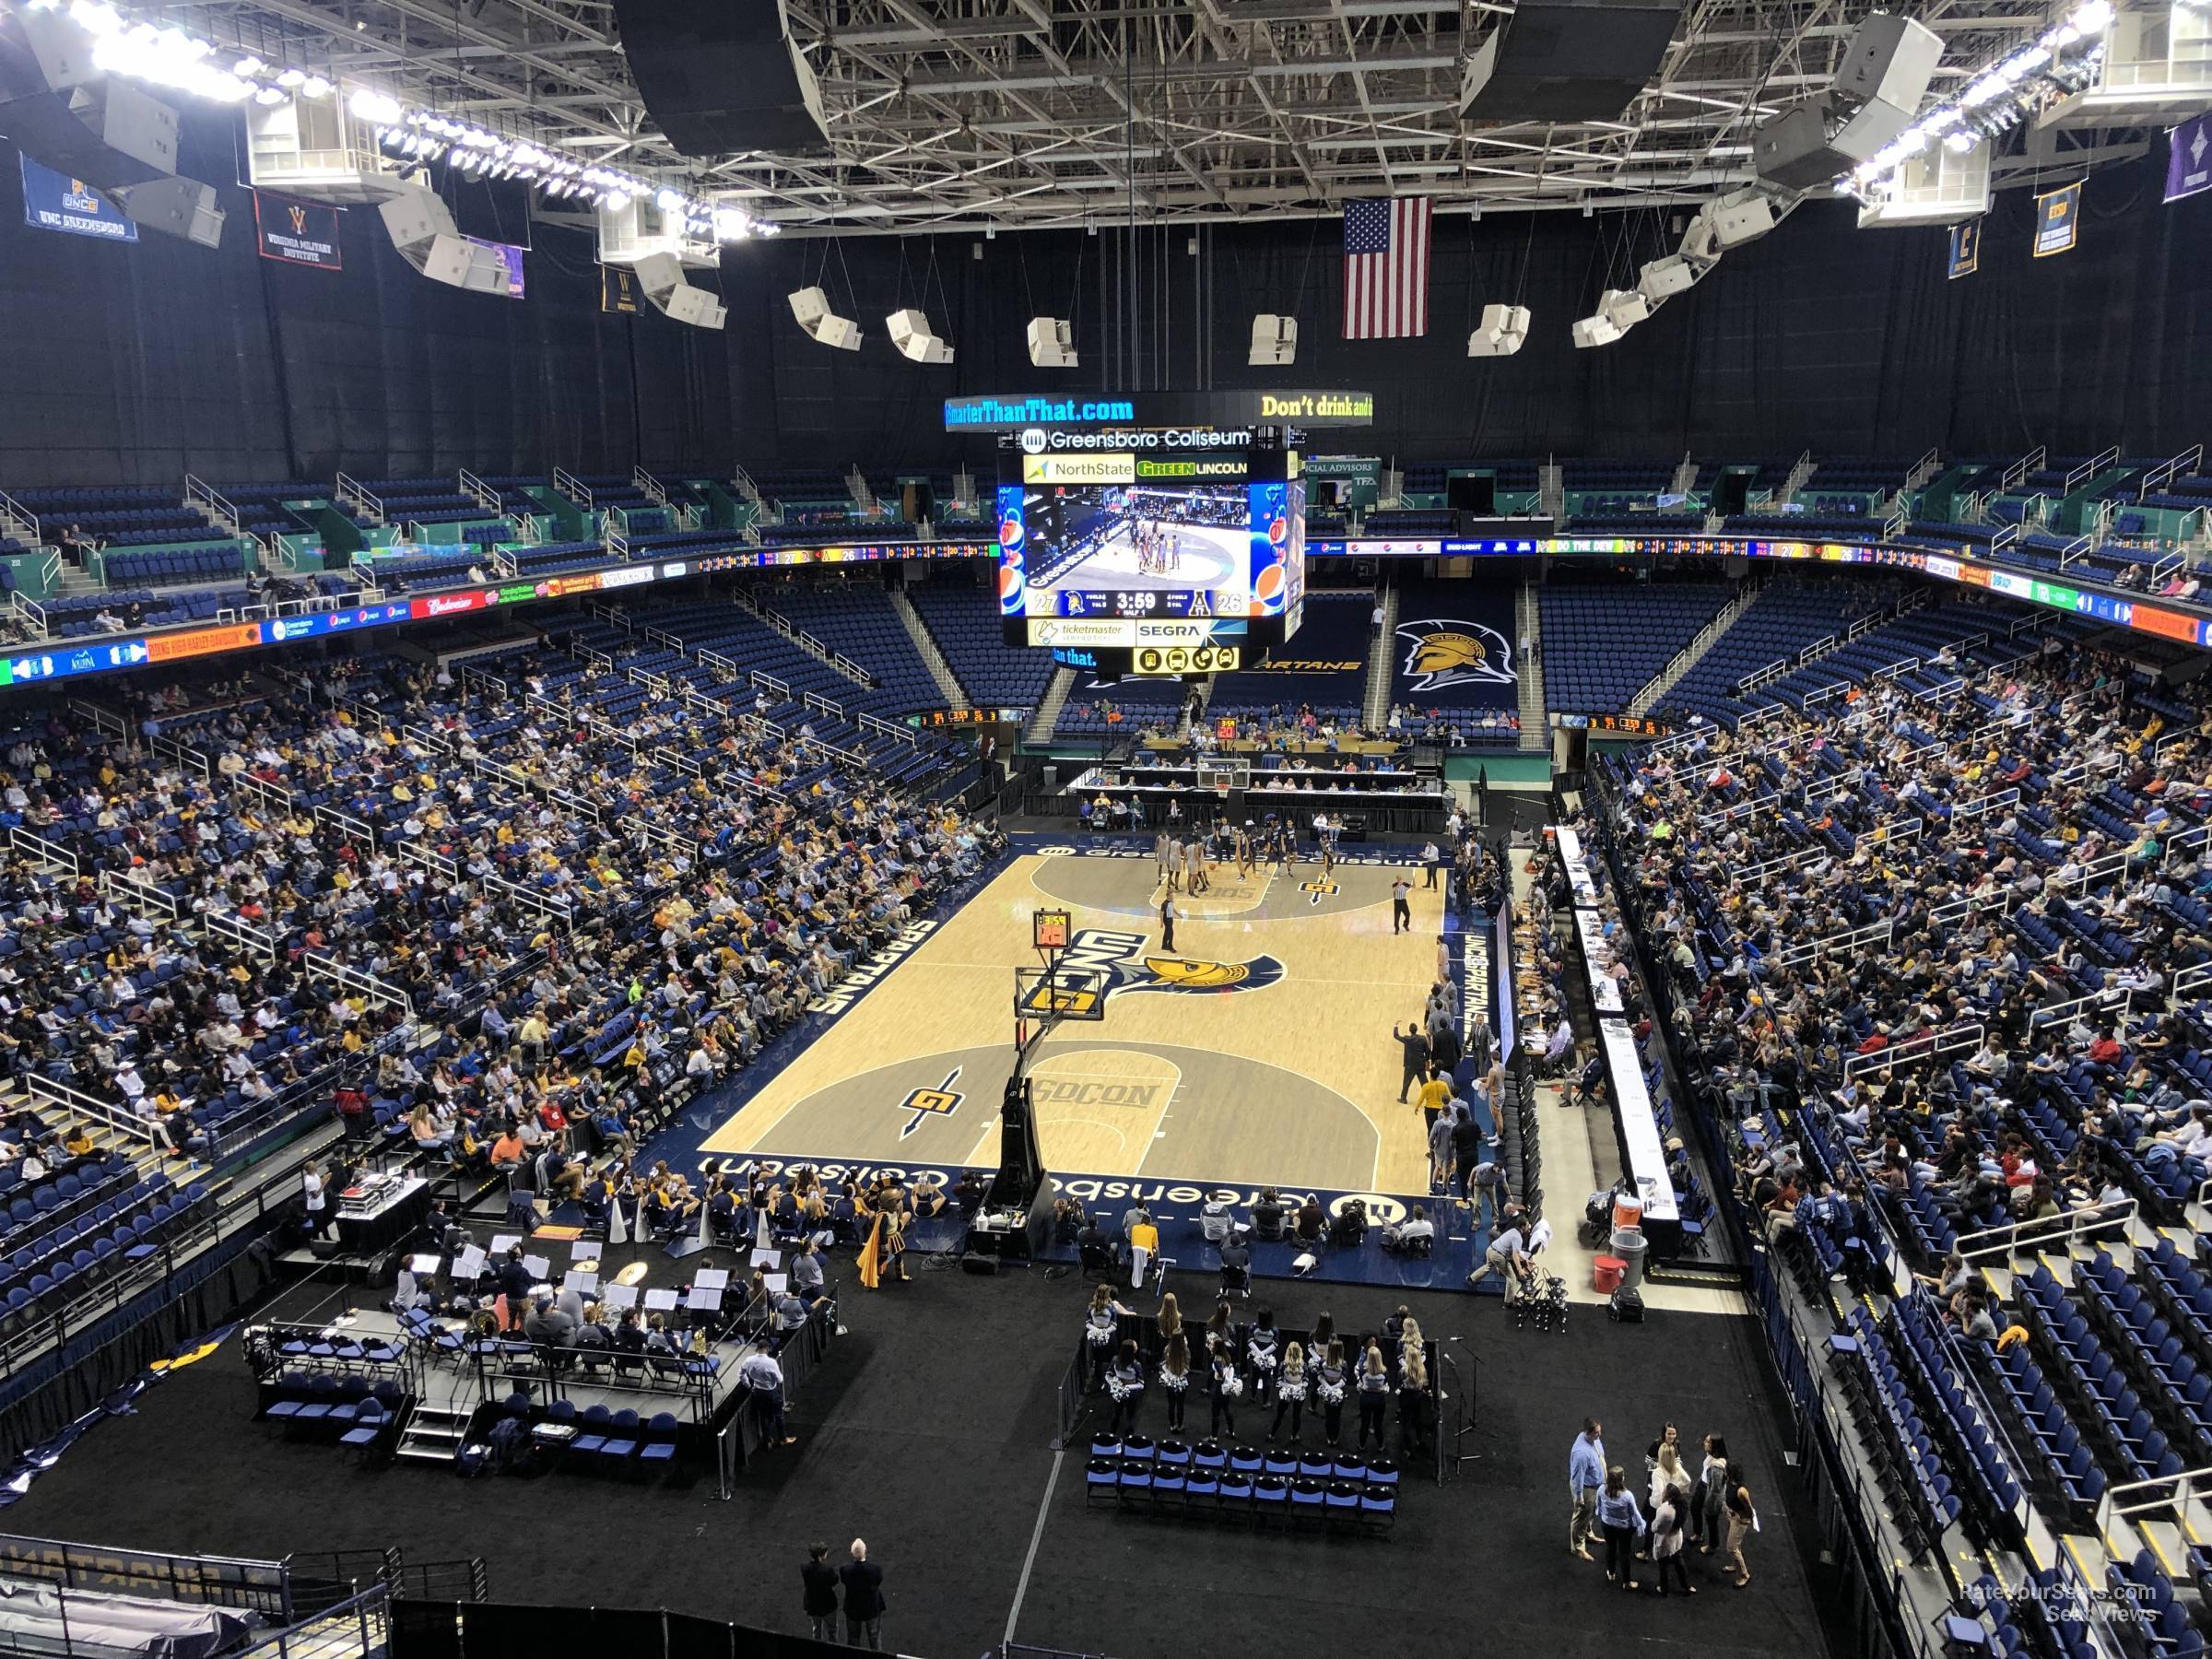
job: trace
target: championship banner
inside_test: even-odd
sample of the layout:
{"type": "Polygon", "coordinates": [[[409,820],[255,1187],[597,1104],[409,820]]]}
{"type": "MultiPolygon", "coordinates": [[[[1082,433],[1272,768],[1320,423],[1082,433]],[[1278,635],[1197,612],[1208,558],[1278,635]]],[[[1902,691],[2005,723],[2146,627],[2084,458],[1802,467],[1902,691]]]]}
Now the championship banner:
{"type": "Polygon", "coordinates": [[[2054,192],[2036,196],[2036,229],[2032,256],[2039,258],[2070,252],[2077,245],[2082,186],[2078,182],[2054,192]]]}
{"type": "Polygon", "coordinates": [[[20,171],[27,224],[42,229],[134,243],[139,240],[138,226],[80,182],[20,155],[20,171]]]}
{"type": "Polygon", "coordinates": [[[1979,218],[1960,222],[1950,227],[1947,279],[1954,280],[1977,272],[1982,225],[1979,218]]]}
{"type": "Polygon", "coordinates": [[[504,288],[508,297],[517,300],[524,299],[524,249],[519,246],[475,237],[464,237],[465,241],[491,251],[500,260],[504,275],[504,288]]]}
{"type": "Polygon", "coordinates": [[[634,270],[629,267],[604,265],[600,265],[601,280],[601,306],[603,312],[629,315],[642,314],[642,299],[634,270]]]}
{"type": "Polygon", "coordinates": [[[316,269],[337,271],[342,269],[342,254],[338,239],[338,209],[331,205],[297,201],[256,189],[253,192],[259,253],[265,258],[316,269]]]}
{"type": "Polygon", "coordinates": [[[2170,135],[2170,157],[2163,201],[2170,203],[2212,189],[2212,112],[2198,115],[2174,128],[2170,135]]]}

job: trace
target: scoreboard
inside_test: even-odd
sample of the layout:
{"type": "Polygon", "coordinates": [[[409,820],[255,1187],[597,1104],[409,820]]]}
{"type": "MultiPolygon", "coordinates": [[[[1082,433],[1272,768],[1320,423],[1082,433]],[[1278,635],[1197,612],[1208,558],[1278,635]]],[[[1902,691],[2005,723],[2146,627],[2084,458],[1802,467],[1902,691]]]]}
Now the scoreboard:
{"type": "Polygon", "coordinates": [[[1244,650],[1284,641],[1299,626],[1305,588],[1304,483],[1298,451],[1274,444],[1225,446],[1230,434],[1188,433],[1189,446],[1157,453],[1135,441],[1157,434],[1102,434],[1106,442],[1126,438],[1130,447],[1053,453],[1029,433],[1004,445],[997,494],[1000,614],[1007,643],[1091,654],[1099,667],[1155,675],[1205,674],[1235,667],[1244,650]]]}

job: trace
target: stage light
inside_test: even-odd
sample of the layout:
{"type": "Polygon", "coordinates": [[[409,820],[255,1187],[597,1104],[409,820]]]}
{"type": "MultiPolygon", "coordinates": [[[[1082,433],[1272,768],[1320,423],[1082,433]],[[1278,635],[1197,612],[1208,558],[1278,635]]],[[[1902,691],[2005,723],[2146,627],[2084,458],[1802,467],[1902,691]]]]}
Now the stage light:
{"type": "Polygon", "coordinates": [[[288,94],[279,88],[270,87],[264,87],[253,95],[256,102],[265,106],[271,106],[286,101],[288,94]]]}
{"type": "Polygon", "coordinates": [[[623,192],[618,190],[609,192],[601,199],[601,205],[612,211],[619,212],[629,206],[630,198],[623,192]]]}
{"type": "Polygon", "coordinates": [[[303,87],[309,77],[305,73],[296,68],[287,68],[276,76],[276,86],[288,89],[296,89],[303,87]]]}
{"type": "Polygon", "coordinates": [[[1963,155],[1971,152],[1981,141],[1980,134],[1969,130],[1952,133],[1944,139],[1946,148],[1955,154],[1963,155]]]}
{"type": "Polygon", "coordinates": [[[682,193],[671,187],[662,187],[653,196],[654,205],[664,213],[673,213],[682,208],[685,199],[682,193]]]}
{"type": "Polygon", "coordinates": [[[356,88],[348,94],[348,107],[355,115],[364,120],[396,125],[405,120],[406,111],[399,101],[387,94],[366,88],[356,88]]]}
{"type": "Polygon", "coordinates": [[[301,86],[300,89],[302,95],[312,100],[319,100],[328,97],[333,90],[332,82],[320,76],[310,76],[301,86]]]}

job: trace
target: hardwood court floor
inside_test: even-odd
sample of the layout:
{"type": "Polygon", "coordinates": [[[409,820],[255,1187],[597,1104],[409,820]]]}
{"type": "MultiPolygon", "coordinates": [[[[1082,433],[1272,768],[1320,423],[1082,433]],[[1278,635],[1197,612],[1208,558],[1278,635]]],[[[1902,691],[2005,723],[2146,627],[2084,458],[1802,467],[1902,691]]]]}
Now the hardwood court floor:
{"type": "Polygon", "coordinates": [[[705,1140],[702,1151],[914,1165],[996,1162],[998,1101],[1013,1061],[1013,968],[1033,964],[1031,914],[1041,906],[1073,911],[1072,959],[1100,968],[1112,983],[1102,1022],[1060,1025],[1031,1068],[1045,1162],[1060,1171],[1393,1193],[1427,1191],[1424,1126],[1417,1107],[1397,1101],[1402,1065],[1391,1025],[1417,1019],[1435,977],[1441,892],[1423,890],[1418,867],[1339,865],[1326,885],[1312,863],[1241,881],[1224,866],[1211,893],[1184,900],[1174,958],[1159,951],[1157,873],[1150,857],[1051,853],[1019,857],[705,1140]],[[1414,880],[1412,934],[1392,935],[1389,891],[1399,867],[1414,880]]]}

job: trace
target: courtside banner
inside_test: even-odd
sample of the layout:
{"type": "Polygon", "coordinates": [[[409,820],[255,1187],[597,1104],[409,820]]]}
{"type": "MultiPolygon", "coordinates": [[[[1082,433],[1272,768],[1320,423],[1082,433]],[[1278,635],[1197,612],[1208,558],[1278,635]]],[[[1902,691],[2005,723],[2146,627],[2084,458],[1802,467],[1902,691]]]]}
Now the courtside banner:
{"type": "Polygon", "coordinates": [[[2054,192],[2036,196],[2036,227],[2032,255],[2038,258],[2071,252],[2077,244],[2078,239],[2082,184],[2077,182],[2054,192]]]}
{"type": "Polygon", "coordinates": [[[19,156],[26,222],[33,228],[123,242],[137,242],[138,226],[77,180],[46,167],[25,156],[19,156]]]}
{"type": "Polygon", "coordinates": [[[342,255],[338,236],[338,208],[330,205],[299,201],[258,190],[253,192],[260,256],[293,265],[333,271],[342,270],[342,255]]]}

